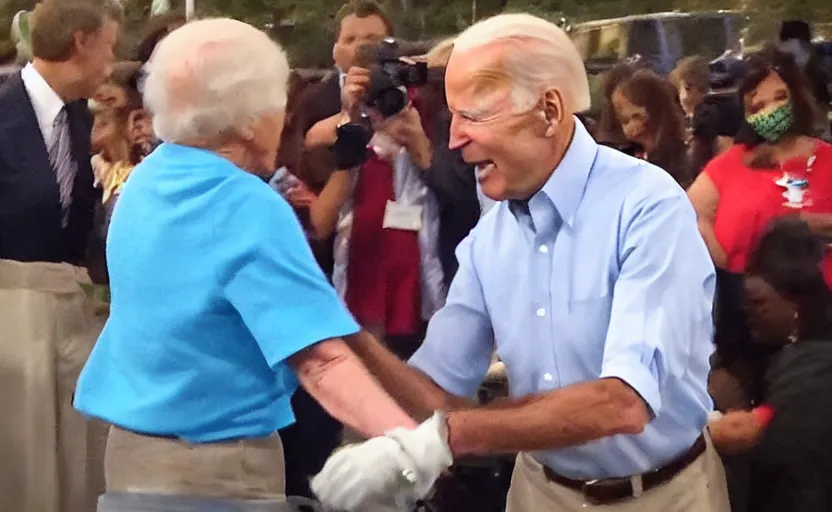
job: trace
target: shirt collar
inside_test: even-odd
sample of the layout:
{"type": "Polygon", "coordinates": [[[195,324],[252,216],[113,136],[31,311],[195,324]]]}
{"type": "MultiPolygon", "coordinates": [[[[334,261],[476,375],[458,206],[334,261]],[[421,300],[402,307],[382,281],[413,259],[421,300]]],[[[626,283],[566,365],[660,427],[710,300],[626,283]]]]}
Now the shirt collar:
{"type": "Polygon", "coordinates": [[[564,223],[572,227],[588,180],[590,171],[594,164],[598,150],[598,145],[586,129],[580,120],[574,117],[574,135],[564,156],[539,193],[545,194],[553,204],[564,223]]]}
{"type": "Polygon", "coordinates": [[[31,63],[28,63],[21,72],[22,79],[35,111],[42,133],[49,133],[56,118],[65,105],[63,101],[47,82],[34,67],[31,63]]]}

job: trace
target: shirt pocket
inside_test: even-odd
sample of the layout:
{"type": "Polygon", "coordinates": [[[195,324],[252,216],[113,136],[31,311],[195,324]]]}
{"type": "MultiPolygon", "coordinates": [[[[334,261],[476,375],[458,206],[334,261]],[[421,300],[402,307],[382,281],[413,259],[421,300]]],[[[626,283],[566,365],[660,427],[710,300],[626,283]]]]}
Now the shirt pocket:
{"type": "Polygon", "coordinates": [[[559,321],[562,338],[555,346],[562,386],[595,379],[600,376],[604,354],[606,335],[609,324],[612,301],[611,293],[598,296],[571,300],[567,304],[565,315],[559,321]]]}

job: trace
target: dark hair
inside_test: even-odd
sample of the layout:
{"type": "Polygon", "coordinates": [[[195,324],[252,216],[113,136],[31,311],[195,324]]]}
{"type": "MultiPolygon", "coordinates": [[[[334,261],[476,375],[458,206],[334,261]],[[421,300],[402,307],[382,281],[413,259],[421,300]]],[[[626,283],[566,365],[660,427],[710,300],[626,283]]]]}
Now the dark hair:
{"type": "Polygon", "coordinates": [[[31,20],[31,39],[32,55],[45,61],[62,62],[70,59],[75,43],[75,33],[92,34],[100,30],[107,18],[119,23],[123,22],[123,9],[116,0],[42,0],[33,10],[31,20]]]}
{"type": "Polygon", "coordinates": [[[625,144],[626,140],[624,136],[616,115],[611,99],[614,91],[618,85],[632,76],[638,68],[632,64],[627,62],[622,62],[614,66],[602,75],[600,86],[603,105],[599,121],[597,125],[597,137],[600,142],[615,145],[625,144]]]}
{"type": "Polygon", "coordinates": [[[656,137],[655,148],[649,155],[649,161],[663,168],[683,186],[689,185],[690,177],[686,159],[685,128],[683,113],[676,100],[675,90],[667,80],[647,68],[637,71],[619,84],[617,88],[630,102],[645,109],[649,118],[648,125],[651,136],[656,137]]]}
{"type": "Polygon", "coordinates": [[[829,338],[832,331],[832,294],[825,281],[822,269],[822,264],[825,254],[825,242],[812,233],[807,223],[796,215],[789,215],[774,219],[768,224],[758,239],[747,263],[746,275],[756,276],[761,278],[774,288],[776,292],[797,303],[800,323],[799,330],[801,336],[811,338],[829,338]]]}
{"type": "Polygon", "coordinates": [[[698,55],[694,55],[681,59],[669,76],[669,80],[678,91],[683,82],[695,88],[703,93],[709,92],[709,63],[706,58],[698,55]]]}
{"type": "Polygon", "coordinates": [[[786,41],[792,39],[797,39],[810,44],[812,37],[811,28],[808,22],[801,20],[786,20],[781,23],[779,38],[780,41],[786,41]]]}
{"type": "Polygon", "coordinates": [[[136,61],[119,61],[114,64],[109,79],[111,83],[125,90],[127,97],[127,103],[132,109],[143,108],[143,102],[141,94],[138,87],[138,75],[143,63],[136,61]]]}
{"type": "Polygon", "coordinates": [[[172,13],[168,14],[156,15],[149,18],[145,25],[141,39],[136,47],[135,54],[135,59],[145,64],[150,58],[155,48],[162,39],[170,33],[172,26],[184,24],[187,18],[180,14],[172,13]]]}
{"type": "Polygon", "coordinates": [[[381,19],[386,28],[388,35],[393,35],[394,31],[393,25],[390,19],[380,4],[372,0],[350,0],[341,7],[336,14],[335,19],[335,38],[337,41],[340,36],[342,21],[349,16],[354,15],[359,18],[365,18],[375,16],[381,19]]]}
{"type": "Polygon", "coordinates": [[[735,88],[744,78],[748,72],[748,63],[740,57],[729,51],[712,61],[708,64],[709,80],[709,86],[712,91],[731,89],[735,88]]]}
{"type": "MultiPolygon", "coordinates": [[[[754,90],[772,73],[776,73],[785,84],[789,92],[794,115],[794,121],[789,133],[797,135],[814,136],[817,117],[815,102],[811,87],[805,75],[796,64],[791,56],[778,50],[771,45],[752,55],[748,59],[749,70],[739,87],[738,92],[740,100],[744,104],[745,97],[754,90]]],[[[753,148],[766,141],[744,120],[735,138],[736,143],[753,148]]]]}

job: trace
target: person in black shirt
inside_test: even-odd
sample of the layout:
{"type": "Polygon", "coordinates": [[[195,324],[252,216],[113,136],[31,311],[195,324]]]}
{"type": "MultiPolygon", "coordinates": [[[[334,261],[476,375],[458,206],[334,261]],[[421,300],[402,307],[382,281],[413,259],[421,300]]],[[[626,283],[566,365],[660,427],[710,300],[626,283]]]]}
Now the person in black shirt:
{"type": "Polygon", "coordinates": [[[762,399],[774,412],[771,422],[764,428],[739,412],[728,412],[725,417],[710,424],[715,446],[724,453],[745,451],[744,486],[732,486],[732,506],[735,511],[763,512],[776,511],[822,512],[832,510],[832,420],[828,413],[832,410],[832,319],[832,293],[827,286],[820,267],[827,243],[814,236],[804,220],[792,216],[776,219],[761,237],[749,261],[744,280],[744,305],[753,341],[773,350],[765,366],[762,382],[762,399]],[[745,421],[730,421],[737,418],[745,421]]]}

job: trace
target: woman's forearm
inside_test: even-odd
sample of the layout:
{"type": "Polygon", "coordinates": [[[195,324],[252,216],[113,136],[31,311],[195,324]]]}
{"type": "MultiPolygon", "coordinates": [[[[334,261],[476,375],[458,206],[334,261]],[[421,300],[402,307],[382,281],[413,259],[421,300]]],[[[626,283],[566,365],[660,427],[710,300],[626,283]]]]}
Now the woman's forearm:
{"type": "Polygon", "coordinates": [[[318,239],[324,239],[331,235],[336,227],[341,210],[352,192],[352,176],[350,171],[342,170],[336,170],[330,177],[322,191],[309,207],[309,221],[314,237],[318,239]]]}
{"type": "Polygon", "coordinates": [[[344,117],[340,111],[339,113],[324,119],[313,125],[306,133],[304,139],[304,148],[309,149],[331,146],[335,142],[338,123],[344,117]]]}
{"type": "Polygon", "coordinates": [[[418,424],[403,411],[373,378],[359,360],[342,340],[334,339],[319,343],[293,356],[291,363],[297,374],[301,384],[315,400],[319,402],[329,414],[351,429],[367,437],[379,436],[397,427],[413,428],[418,424]]]}

